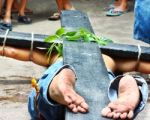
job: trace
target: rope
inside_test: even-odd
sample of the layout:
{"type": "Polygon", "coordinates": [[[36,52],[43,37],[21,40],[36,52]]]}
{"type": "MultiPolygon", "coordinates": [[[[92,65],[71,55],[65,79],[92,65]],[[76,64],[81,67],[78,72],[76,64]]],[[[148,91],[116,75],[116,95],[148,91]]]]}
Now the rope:
{"type": "Polygon", "coordinates": [[[137,60],[135,68],[135,70],[137,70],[139,66],[141,54],[142,53],[141,46],[138,44],[137,48],[138,46],[138,53],[137,60]]]}
{"type": "Polygon", "coordinates": [[[31,44],[29,56],[29,60],[32,61],[32,57],[33,49],[34,37],[34,33],[32,31],[31,36],[31,44]]]}
{"type": "Polygon", "coordinates": [[[7,38],[9,31],[9,29],[7,29],[4,35],[4,39],[2,49],[2,56],[4,56],[5,47],[7,38]]]}

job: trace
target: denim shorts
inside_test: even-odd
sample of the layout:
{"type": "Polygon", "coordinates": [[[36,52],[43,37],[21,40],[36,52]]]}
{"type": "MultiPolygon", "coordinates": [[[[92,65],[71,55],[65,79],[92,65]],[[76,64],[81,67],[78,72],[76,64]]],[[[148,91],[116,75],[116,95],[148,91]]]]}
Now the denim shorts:
{"type": "Polygon", "coordinates": [[[135,6],[134,10],[135,14],[134,29],[134,39],[139,40],[140,40],[149,44],[150,44],[150,0],[135,0],[135,6]]]}

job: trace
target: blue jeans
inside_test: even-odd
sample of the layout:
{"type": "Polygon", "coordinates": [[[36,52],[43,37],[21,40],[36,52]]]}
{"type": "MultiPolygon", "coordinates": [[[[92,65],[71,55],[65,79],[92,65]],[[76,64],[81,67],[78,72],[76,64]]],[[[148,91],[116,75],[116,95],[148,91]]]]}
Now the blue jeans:
{"type": "MultiPolygon", "coordinates": [[[[48,88],[51,83],[52,80],[55,75],[64,68],[69,68],[73,70],[75,73],[75,70],[69,65],[63,65],[63,63],[62,61],[58,61],[47,69],[47,70],[39,81],[38,84],[40,88],[40,92],[36,100],[35,98],[36,92],[34,89],[32,90],[28,100],[28,109],[31,116],[32,120],[39,120],[40,115],[42,115],[45,119],[46,120],[64,120],[64,116],[65,108],[64,106],[57,103],[50,98],[48,98],[47,91],[48,93],[48,88]],[[35,99],[37,103],[35,106],[35,99]]],[[[141,91],[141,95],[142,95],[141,101],[139,105],[135,111],[135,114],[139,113],[144,107],[147,101],[148,97],[148,88],[146,83],[144,79],[140,77],[136,77],[135,79],[136,79],[139,86],[139,90],[141,91]]],[[[108,96],[110,100],[114,100],[117,99],[117,92],[119,81],[122,76],[115,77],[113,73],[109,70],[108,69],[108,73],[110,81],[110,85],[108,91],[108,96]]]]}
{"type": "Polygon", "coordinates": [[[134,30],[134,38],[150,44],[150,0],[136,0],[135,3],[135,7],[134,12],[135,10],[135,15],[134,30]]]}

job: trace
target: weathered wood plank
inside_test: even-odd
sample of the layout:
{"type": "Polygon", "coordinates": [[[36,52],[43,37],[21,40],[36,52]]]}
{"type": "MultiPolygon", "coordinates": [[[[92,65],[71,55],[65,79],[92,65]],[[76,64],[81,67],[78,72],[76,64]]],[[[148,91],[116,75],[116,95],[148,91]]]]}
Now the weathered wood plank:
{"type": "MultiPolygon", "coordinates": [[[[11,46],[25,48],[30,48],[31,44],[31,33],[27,33],[17,32],[10,31],[7,36],[6,45],[10,45],[11,46]]],[[[49,44],[44,42],[44,39],[49,35],[35,34],[34,35],[34,47],[42,47],[47,48],[51,45],[49,44]]],[[[4,44],[3,43],[5,32],[6,31],[0,30],[0,45],[4,44]]]]}
{"type": "MultiPolygon", "coordinates": [[[[104,54],[106,54],[110,56],[115,57],[124,58],[137,59],[138,57],[139,51],[140,53],[138,46],[134,45],[120,44],[112,43],[114,44],[109,44],[106,46],[100,46],[101,52],[104,54]]],[[[148,47],[140,46],[141,51],[140,60],[143,60],[150,61],[150,47],[148,47]]]]}
{"type": "Polygon", "coordinates": [[[61,18],[61,26],[67,28],[74,28],[72,29],[81,28],[85,28],[91,32],[94,33],[94,31],[91,25],[88,17],[87,14],[84,13],[80,11],[74,10],[70,10],[66,11],[62,11],[61,18]]]}
{"type": "Polygon", "coordinates": [[[108,119],[106,118],[101,117],[100,112],[104,106],[108,103],[109,100],[108,99],[107,92],[109,80],[107,71],[105,66],[99,49],[97,44],[93,43],[82,43],[64,41],[64,49],[63,53],[64,57],[64,64],[69,64],[73,66],[76,72],[77,78],[77,80],[75,86],[76,91],[82,96],[83,96],[89,105],[89,112],[86,114],[80,114],[82,113],[75,114],[69,111],[66,112],[66,116],[65,120],[104,120],[108,119]]]}

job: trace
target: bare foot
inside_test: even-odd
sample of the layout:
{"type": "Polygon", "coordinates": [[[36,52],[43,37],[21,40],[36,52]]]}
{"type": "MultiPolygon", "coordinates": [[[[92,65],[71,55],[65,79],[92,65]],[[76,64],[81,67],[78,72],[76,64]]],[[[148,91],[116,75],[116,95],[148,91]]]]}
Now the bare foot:
{"type": "Polygon", "coordinates": [[[134,115],[134,110],[138,104],[140,99],[140,95],[139,90],[137,84],[135,80],[132,76],[127,75],[122,78],[121,79],[119,84],[118,95],[118,99],[115,101],[109,103],[107,107],[104,108],[101,112],[102,116],[115,119],[132,119],[134,115]]]}
{"type": "Polygon", "coordinates": [[[114,11],[127,12],[128,10],[128,8],[126,7],[119,6],[115,7],[113,11],[114,11]]]}
{"type": "Polygon", "coordinates": [[[66,68],[62,70],[61,69],[60,73],[57,74],[54,78],[50,86],[49,87],[49,94],[50,98],[51,98],[55,101],[61,104],[65,105],[73,112],[82,112],[84,113],[88,111],[88,106],[84,99],[84,98],[77,94],[74,90],[75,81],[75,77],[74,72],[70,69],[66,68]]]}
{"type": "Polygon", "coordinates": [[[116,6],[115,5],[114,11],[118,11],[125,12],[128,10],[128,3],[127,2],[124,2],[120,3],[120,5],[116,6]]]}

